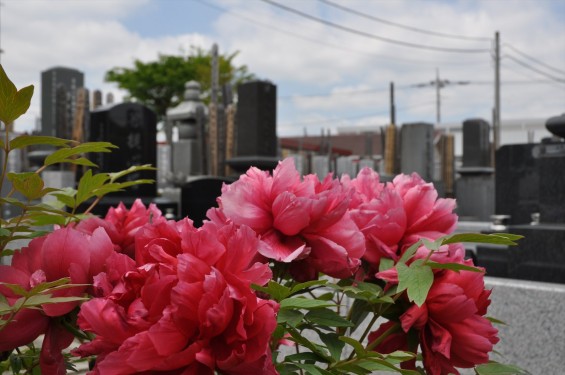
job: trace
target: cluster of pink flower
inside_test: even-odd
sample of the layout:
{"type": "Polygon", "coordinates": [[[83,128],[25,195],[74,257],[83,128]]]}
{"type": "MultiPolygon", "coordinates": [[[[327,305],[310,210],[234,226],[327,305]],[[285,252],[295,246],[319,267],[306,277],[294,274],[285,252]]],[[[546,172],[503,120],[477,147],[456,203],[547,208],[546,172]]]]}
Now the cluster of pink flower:
{"type": "MultiPolygon", "coordinates": [[[[42,310],[21,310],[13,322],[0,332],[0,352],[29,343],[44,333],[40,366],[45,374],[61,374],[65,372],[61,351],[72,343],[73,337],[60,323],[60,317],[80,307],[77,324],[83,331],[93,333],[96,338],[71,351],[78,356],[97,355],[93,373],[113,374],[152,373],[212,374],[216,371],[226,374],[277,374],[271,359],[270,340],[276,326],[278,303],[258,297],[250,284],[265,285],[272,277],[271,268],[286,263],[285,268],[295,281],[317,280],[320,273],[339,279],[376,280],[392,285],[399,282],[396,268],[378,273],[381,258],[397,261],[408,247],[423,238],[434,240],[453,231],[456,225],[455,201],[439,198],[433,186],[414,174],[397,176],[391,183],[380,183],[378,173],[364,168],[354,180],[345,175],[340,181],[329,175],[322,181],[313,175],[300,177],[291,159],[284,159],[271,174],[253,167],[237,181],[224,187],[216,208],[208,212],[208,221],[200,228],[195,228],[190,220],[167,221],[152,204],[148,209],[138,200],[128,211],[123,205],[111,210],[104,219],[90,218],[74,226],[58,229],[44,237],[32,240],[28,246],[15,254],[11,266],[0,266],[0,281],[18,284],[29,290],[39,283],[69,277],[76,287],[59,290],[55,296],[91,295],[90,301],[44,305],[42,310]]],[[[404,310],[396,319],[381,326],[369,338],[378,336],[393,324],[400,324],[402,330],[389,336],[375,349],[383,353],[421,348],[425,369],[431,374],[458,373],[455,367],[469,367],[488,361],[488,354],[498,340],[496,331],[485,317],[490,291],[484,290],[483,273],[437,269],[426,301],[421,307],[402,299],[404,310]]],[[[447,245],[432,253],[431,259],[436,262],[469,264],[460,245],[447,245]]],[[[12,304],[18,296],[0,284],[0,292],[12,304]]],[[[410,261],[429,257],[429,251],[422,246],[410,261]]],[[[416,364],[412,361],[402,365],[412,369],[416,364]]]]}

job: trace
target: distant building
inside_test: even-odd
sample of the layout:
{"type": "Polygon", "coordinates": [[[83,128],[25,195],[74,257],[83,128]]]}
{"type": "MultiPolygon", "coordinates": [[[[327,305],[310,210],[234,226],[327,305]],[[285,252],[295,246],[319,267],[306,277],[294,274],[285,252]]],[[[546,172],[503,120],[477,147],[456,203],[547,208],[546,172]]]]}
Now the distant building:
{"type": "Polygon", "coordinates": [[[73,122],[76,105],[76,95],[77,89],[84,87],[84,74],[76,69],[61,67],[54,67],[41,73],[41,119],[42,117],[41,132],[42,135],[54,136],[67,139],[72,137],[73,122]]]}

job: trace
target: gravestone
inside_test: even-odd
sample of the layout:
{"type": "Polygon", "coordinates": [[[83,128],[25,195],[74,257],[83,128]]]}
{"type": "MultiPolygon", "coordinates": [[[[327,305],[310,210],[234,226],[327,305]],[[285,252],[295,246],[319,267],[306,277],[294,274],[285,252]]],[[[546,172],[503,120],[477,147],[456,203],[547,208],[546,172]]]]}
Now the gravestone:
{"type": "Polygon", "coordinates": [[[401,156],[400,165],[400,169],[401,173],[410,174],[414,172],[418,173],[425,181],[432,181],[434,176],[433,174],[434,164],[434,146],[433,142],[434,134],[434,128],[432,124],[426,123],[408,123],[402,125],[400,136],[400,152],[401,156]]]}
{"type": "Polygon", "coordinates": [[[463,167],[491,167],[491,156],[489,134],[489,125],[485,120],[479,119],[468,119],[463,122],[463,167]]]}
{"type": "Polygon", "coordinates": [[[224,177],[208,176],[199,176],[197,177],[189,177],[187,181],[180,187],[181,191],[181,217],[187,217],[191,219],[196,227],[200,227],[206,217],[206,213],[210,208],[218,206],[216,199],[221,195],[221,189],[224,183],[228,184],[234,181],[232,179],[224,177]]]}
{"type": "MultiPolygon", "coordinates": [[[[156,167],[156,117],[155,113],[143,105],[135,103],[123,103],[107,107],[102,107],[91,112],[90,122],[91,126],[89,137],[89,141],[96,142],[104,141],[109,142],[119,147],[110,153],[95,153],[89,156],[93,162],[98,165],[100,172],[115,172],[123,170],[135,165],[151,164],[156,167]]],[[[156,197],[156,183],[131,186],[125,192],[113,193],[114,196],[156,197]]],[[[157,180],[156,171],[143,171],[126,175],[122,181],[127,181],[141,179],[157,180]]]]}
{"type": "Polygon", "coordinates": [[[526,224],[531,222],[531,214],[539,211],[539,182],[540,178],[539,159],[533,157],[533,151],[536,145],[534,144],[520,144],[516,145],[506,145],[499,148],[496,152],[495,197],[495,213],[498,215],[510,215],[509,224],[526,224]]]}
{"type": "Polygon", "coordinates": [[[267,81],[252,81],[238,85],[238,95],[237,110],[235,120],[236,156],[226,161],[234,169],[239,172],[244,172],[251,166],[255,166],[261,169],[271,169],[277,166],[278,160],[278,148],[276,131],[277,89],[275,85],[267,81]]]}

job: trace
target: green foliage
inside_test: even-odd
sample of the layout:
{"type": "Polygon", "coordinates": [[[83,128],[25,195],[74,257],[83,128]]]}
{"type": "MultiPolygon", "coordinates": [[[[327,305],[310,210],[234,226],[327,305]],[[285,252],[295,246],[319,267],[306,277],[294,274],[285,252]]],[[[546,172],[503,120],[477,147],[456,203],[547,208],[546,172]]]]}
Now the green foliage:
{"type": "Polygon", "coordinates": [[[32,95],[35,88],[31,85],[18,90],[12,82],[7,76],[2,66],[0,64],[0,121],[4,122],[7,126],[11,124],[19,117],[26,112],[30,105],[32,95]]]}
{"type": "MultiPolygon", "coordinates": [[[[117,83],[119,87],[129,92],[130,98],[146,105],[155,111],[160,118],[164,118],[167,110],[179,104],[183,99],[186,81],[194,80],[200,83],[204,93],[211,89],[211,54],[200,49],[194,47],[188,56],[160,55],[157,61],[149,62],[143,62],[135,59],[133,68],[116,67],[106,73],[105,81],[117,83]]],[[[253,79],[253,75],[249,73],[246,66],[236,66],[233,61],[237,55],[237,53],[219,55],[219,84],[231,83],[235,85],[248,80],[253,79]]]]}

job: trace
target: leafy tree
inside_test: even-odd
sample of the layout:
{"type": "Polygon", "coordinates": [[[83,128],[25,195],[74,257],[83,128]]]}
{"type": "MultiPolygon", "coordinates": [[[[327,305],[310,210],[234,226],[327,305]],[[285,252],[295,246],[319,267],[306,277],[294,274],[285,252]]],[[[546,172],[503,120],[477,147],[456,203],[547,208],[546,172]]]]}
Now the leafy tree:
{"type": "MultiPolygon", "coordinates": [[[[135,59],[133,68],[116,67],[106,73],[105,78],[107,82],[116,82],[119,87],[128,91],[130,98],[139,102],[154,110],[161,120],[165,117],[167,109],[178,105],[183,99],[184,87],[186,82],[194,80],[200,83],[204,93],[209,95],[211,87],[211,64],[212,58],[211,53],[198,48],[192,48],[190,53],[186,56],[160,55],[157,61],[146,63],[135,59]]],[[[236,85],[254,78],[245,65],[235,66],[233,61],[239,52],[219,56],[218,62],[219,70],[219,85],[230,83],[236,85]]]]}

